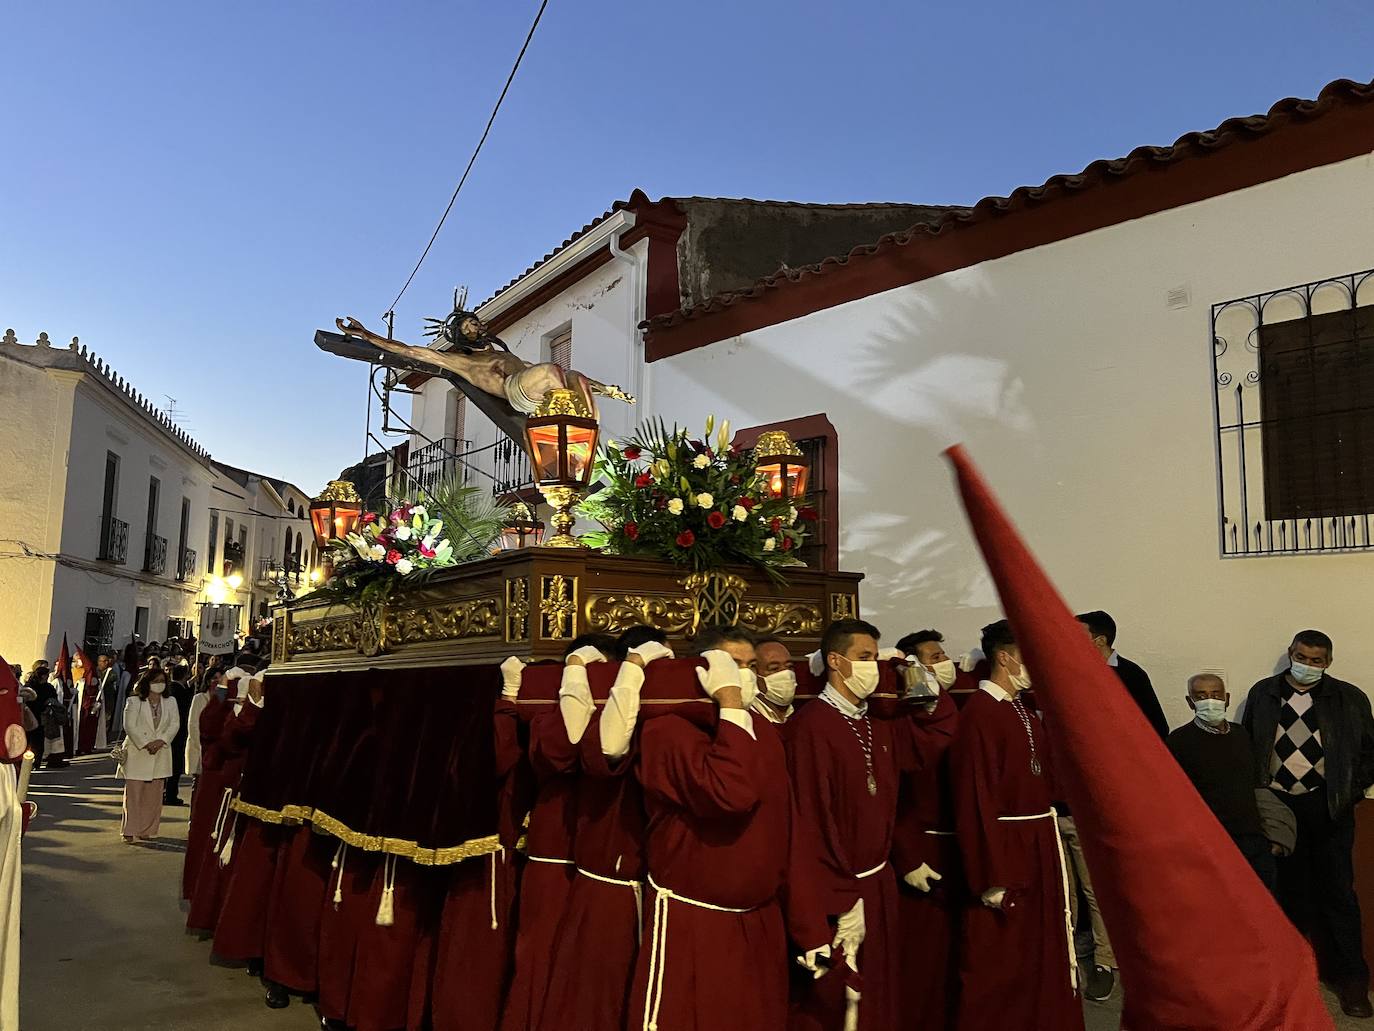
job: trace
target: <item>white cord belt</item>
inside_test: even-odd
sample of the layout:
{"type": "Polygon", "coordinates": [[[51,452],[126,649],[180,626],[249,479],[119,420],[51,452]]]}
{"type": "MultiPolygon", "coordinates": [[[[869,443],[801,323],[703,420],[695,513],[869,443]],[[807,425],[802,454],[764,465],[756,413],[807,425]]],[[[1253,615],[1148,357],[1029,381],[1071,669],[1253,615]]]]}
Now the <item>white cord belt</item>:
{"type": "Polygon", "coordinates": [[[647,993],[643,1027],[645,1031],[657,1031],[657,1021],[660,1010],[667,956],[668,923],[669,903],[674,900],[702,909],[721,913],[742,914],[754,911],[758,907],[736,908],[716,905],[687,897],[659,885],[649,876],[648,882],[655,892],[647,993]]]}
{"type": "Polygon", "coordinates": [[[1045,819],[1049,819],[1053,827],[1061,879],[1064,923],[1066,935],[1070,981],[1074,992],[1078,991],[1078,978],[1077,959],[1074,944],[1074,932],[1069,897],[1069,878],[1065,851],[1057,820],[1057,812],[1052,807],[1048,812],[1038,814],[1019,816],[1000,816],[996,819],[1000,822],[1024,822],[1045,819]]]}
{"type": "Polygon", "coordinates": [[[942,836],[953,837],[956,833],[955,831],[941,830],[926,830],[922,832],[927,835],[936,836],[942,836]]]}
{"type": "Polygon", "coordinates": [[[881,872],[888,864],[884,861],[871,869],[854,875],[858,879],[865,879],[881,872]]]}
{"type": "Polygon", "coordinates": [[[575,864],[572,860],[568,859],[538,856],[531,854],[527,854],[525,859],[529,862],[533,862],[560,865],[574,866],[575,864]]]}

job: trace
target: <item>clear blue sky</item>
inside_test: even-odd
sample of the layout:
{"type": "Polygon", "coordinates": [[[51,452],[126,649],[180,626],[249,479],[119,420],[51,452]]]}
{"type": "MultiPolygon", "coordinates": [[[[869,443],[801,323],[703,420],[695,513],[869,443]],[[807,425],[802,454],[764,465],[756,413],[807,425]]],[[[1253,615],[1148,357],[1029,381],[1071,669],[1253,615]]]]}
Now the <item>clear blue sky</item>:
{"type": "MultiPolygon", "coordinates": [[[[446,203],[535,11],[538,0],[394,4],[351,2],[134,3],[11,3],[5,12],[0,84],[0,324],[30,342],[43,330],[60,343],[77,334],[150,397],[175,396],[195,436],[220,459],[291,479],[310,492],[362,453],[365,369],[315,351],[312,333],[346,313],[377,326],[446,203]]],[[[1168,0],[1146,4],[985,1],[977,4],[904,2],[553,0],[479,163],[426,265],[398,310],[397,335],[417,340],[423,315],[446,313],[455,283],[482,299],[634,186],[653,196],[691,194],[835,201],[966,203],[1245,114],[1339,78],[1374,79],[1374,14],[1366,0],[1168,0]]]]}

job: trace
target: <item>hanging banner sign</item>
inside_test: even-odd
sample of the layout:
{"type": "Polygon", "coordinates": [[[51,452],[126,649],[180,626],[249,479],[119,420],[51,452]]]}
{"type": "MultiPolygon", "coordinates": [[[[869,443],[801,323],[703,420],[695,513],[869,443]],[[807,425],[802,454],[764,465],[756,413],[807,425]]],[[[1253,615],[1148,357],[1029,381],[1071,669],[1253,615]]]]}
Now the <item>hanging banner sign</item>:
{"type": "Polygon", "coordinates": [[[197,650],[201,653],[209,655],[229,655],[235,651],[238,626],[238,612],[239,606],[226,604],[204,604],[200,612],[200,629],[197,650]]]}

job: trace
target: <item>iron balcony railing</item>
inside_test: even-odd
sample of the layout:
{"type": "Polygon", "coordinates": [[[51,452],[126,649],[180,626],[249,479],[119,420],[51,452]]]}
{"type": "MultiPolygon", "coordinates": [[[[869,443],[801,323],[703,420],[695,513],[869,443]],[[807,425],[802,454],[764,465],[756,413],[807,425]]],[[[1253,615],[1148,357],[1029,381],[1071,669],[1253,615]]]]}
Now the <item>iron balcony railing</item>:
{"type": "Polygon", "coordinates": [[[155,575],[163,575],[166,571],[168,543],[166,539],[155,534],[149,534],[146,540],[145,549],[144,572],[155,575]]]}
{"type": "Polygon", "coordinates": [[[302,566],[293,558],[290,562],[283,563],[275,559],[259,559],[257,567],[257,582],[263,586],[280,583],[284,573],[287,580],[297,583],[302,577],[302,566]]]}
{"type": "Polygon", "coordinates": [[[197,567],[197,553],[195,549],[182,547],[177,572],[177,581],[186,582],[195,578],[197,567]]]}
{"type": "Polygon", "coordinates": [[[128,522],[112,517],[107,520],[102,532],[101,547],[99,556],[100,560],[122,565],[127,562],[129,527],[128,522]]]}
{"type": "Polygon", "coordinates": [[[432,496],[437,487],[446,481],[464,485],[468,484],[469,472],[465,457],[473,445],[470,440],[453,437],[443,437],[421,448],[412,451],[406,464],[406,469],[410,483],[426,494],[432,496]]]}
{"type": "Polygon", "coordinates": [[[493,446],[492,486],[493,494],[498,497],[521,492],[534,486],[529,457],[524,448],[508,437],[503,437],[493,446]]]}

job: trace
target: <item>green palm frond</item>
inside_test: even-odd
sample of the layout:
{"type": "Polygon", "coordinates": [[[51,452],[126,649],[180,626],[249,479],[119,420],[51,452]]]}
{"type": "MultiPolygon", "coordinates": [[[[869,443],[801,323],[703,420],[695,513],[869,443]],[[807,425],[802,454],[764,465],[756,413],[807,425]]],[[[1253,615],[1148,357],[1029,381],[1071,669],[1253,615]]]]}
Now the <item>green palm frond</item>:
{"type": "Polygon", "coordinates": [[[500,504],[489,492],[476,487],[467,486],[455,479],[445,479],[430,492],[431,499],[429,507],[434,515],[444,520],[445,534],[452,543],[455,561],[466,562],[489,556],[500,534],[508,513],[506,507],[500,504]]]}

